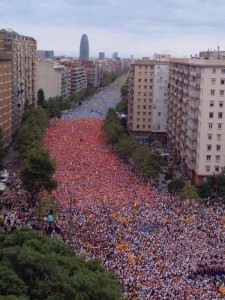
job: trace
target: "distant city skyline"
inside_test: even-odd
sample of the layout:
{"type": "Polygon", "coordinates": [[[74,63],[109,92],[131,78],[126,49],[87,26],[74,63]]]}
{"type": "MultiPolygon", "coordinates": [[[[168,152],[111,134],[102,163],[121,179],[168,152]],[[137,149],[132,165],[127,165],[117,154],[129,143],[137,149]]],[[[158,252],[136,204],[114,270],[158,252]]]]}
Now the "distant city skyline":
{"type": "Polygon", "coordinates": [[[156,1],[150,0],[69,0],[51,0],[47,1],[21,0],[0,0],[1,20],[1,28],[11,29],[23,35],[34,37],[37,41],[37,49],[51,49],[55,51],[55,55],[62,55],[79,57],[80,36],[85,32],[89,39],[90,51],[89,56],[97,58],[100,51],[104,52],[106,57],[110,58],[114,52],[118,51],[120,57],[129,57],[134,54],[134,58],[151,57],[156,53],[169,53],[173,56],[185,56],[196,55],[200,50],[216,49],[218,44],[221,50],[225,50],[224,30],[225,26],[224,12],[225,8],[225,0],[210,0],[160,0],[156,1]]]}

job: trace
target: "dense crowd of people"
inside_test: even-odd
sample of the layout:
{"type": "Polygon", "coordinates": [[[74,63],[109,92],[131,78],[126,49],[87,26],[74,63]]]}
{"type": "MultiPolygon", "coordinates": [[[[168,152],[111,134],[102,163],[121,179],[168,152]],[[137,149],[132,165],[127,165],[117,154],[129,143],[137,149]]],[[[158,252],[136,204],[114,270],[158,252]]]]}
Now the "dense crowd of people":
{"type": "Polygon", "coordinates": [[[218,288],[225,279],[224,269],[225,265],[224,243],[225,239],[224,216],[224,205],[205,207],[198,203],[193,201],[182,202],[178,197],[172,197],[164,188],[159,192],[130,171],[128,167],[104,143],[104,134],[101,128],[103,120],[97,119],[78,118],[74,119],[54,122],[54,126],[48,128],[44,142],[57,162],[57,171],[56,175],[59,185],[54,195],[58,201],[59,208],[58,223],[68,240],[69,213],[71,200],[73,215],[72,244],[73,248],[79,248],[91,258],[99,258],[103,262],[107,269],[115,273],[123,289],[124,295],[141,299],[183,299],[184,295],[189,299],[223,299],[223,295],[218,292],[218,288]]]}
{"type": "MultiPolygon", "coordinates": [[[[106,106],[106,102],[110,105],[118,100],[118,86],[109,86],[107,96],[103,93],[95,97],[92,107],[88,101],[88,106],[79,108],[64,115],[62,120],[53,120],[46,131],[44,142],[57,163],[57,171],[55,175],[58,182],[58,188],[52,192],[58,203],[58,214],[56,218],[57,225],[61,230],[67,243],[77,250],[91,258],[99,258],[108,270],[115,273],[122,288],[124,295],[133,299],[169,300],[173,299],[206,300],[217,300],[225,298],[218,290],[225,278],[225,255],[224,251],[225,237],[225,226],[224,205],[205,206],[192,200],[184,201],[170,195],[165,188],[157,190],[131,171],[128,166],[115,155],[110,146],[105,145],[105,135],[101,128],[103,123],[102,119],[98,118],[101,114],[93,115],[93,111],[100,111],[106,106]],[[70,208],[72,208],[72,233],[68,235],[70,224],[70,208]],[[110,101],[105,100],[108,96],[110,101]]],[[[6,233],[13,229],[29,224],[28,219],[34,216],[34,205],[27,192],[23,189],[19,178],[14,170],[10,170],[11,175],[7,192],[0,197],[0,201],[4,206],[4,226],[6,233]]]]}

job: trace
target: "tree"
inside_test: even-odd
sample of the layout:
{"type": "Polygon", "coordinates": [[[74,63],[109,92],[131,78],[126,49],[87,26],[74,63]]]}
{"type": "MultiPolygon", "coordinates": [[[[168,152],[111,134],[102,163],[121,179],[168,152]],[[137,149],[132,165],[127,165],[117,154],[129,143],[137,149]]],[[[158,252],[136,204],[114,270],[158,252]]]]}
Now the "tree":
{"type": "Polygon", "coordinates": [[[86,262],[85,259],[74,255],[63,242],[47,237],[41,233],[30,229],[21,229],[7,236],[4,236],[0,245],[1,249],[0,264],[0,293],[1,299],[16,300],[34,299],[39,300],[83,299],[92,300],[117,300],[121,299],[121,293],[116,284],[116,280],[114,276],[106,271],[101,265],[99,261],[95,260],[86,262]],[[10,298],[3,297],[10,294],[10,298]]]}
{"type": "Polygon", "coordinates": [[[190,184],[192,183],[186,182],[182,192],[180,193],[180,197],[182,200],[191,199],[195,199],[195,200],[199,199],[199,197],[196,187],[193,185],[190,184]]]}
{"type": "Polygon", "coordinates": [[[48,152],[42,148],[36,148],[30,150],[27,155],[23,160],[21,164],[21,176],[22,182],[26,189],[34,194],[39,192],[43,188],[50,191],[56,187],[57,183],[53,176],[55,172],[56,166],[55,162],[51,159],[48,152]]]}
{"type": "Polygon", "coordinates": [[[118,155],[123,159],[125,160],[129,160],[129,158],[131,158],[135,150],[139,145],[139,143],[126,136],[124,138],[120,139],[118,144],[116,146],[115,150],[118,155]]]}
{"type": "Polygon", "coordinates": [[[43,107],[45,105],[46,101],[45,102],[45,97],[43,89],[40,88],[37,93],[37,104],[43,107]]]}
{"type": "Polygon", "coordinates": [[[168,191],[171,193],[175,194],[180,193],[183,189],[185,185],[185,183],[183,179],[179,178],[178,178],[174,180],[168,184],[168,191]]]}
{"type": "Polygon", "coordinates": [[[3,136],[1,128],[0,129],[0,170],[3,169],[3,161],[5,153],[5,151],[3,141],[3,136]]]}

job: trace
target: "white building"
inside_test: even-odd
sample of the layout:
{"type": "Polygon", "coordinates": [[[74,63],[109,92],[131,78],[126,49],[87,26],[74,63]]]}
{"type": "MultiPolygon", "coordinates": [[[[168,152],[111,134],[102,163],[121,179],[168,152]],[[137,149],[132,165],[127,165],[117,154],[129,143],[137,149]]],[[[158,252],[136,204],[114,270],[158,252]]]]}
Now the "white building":
{"type": "Polygon", "coordinates": [[[168,123],[167,127],[168,137],[168,142],[176,153],[192,180],[200,184],[207,176],[220,173],[225,166],[225,139],[224,128],[225,124],[224,120],[225,114],[225,60],[193,59],[171,59],[170,70],[170,82],[168,102],[168,123]]]}

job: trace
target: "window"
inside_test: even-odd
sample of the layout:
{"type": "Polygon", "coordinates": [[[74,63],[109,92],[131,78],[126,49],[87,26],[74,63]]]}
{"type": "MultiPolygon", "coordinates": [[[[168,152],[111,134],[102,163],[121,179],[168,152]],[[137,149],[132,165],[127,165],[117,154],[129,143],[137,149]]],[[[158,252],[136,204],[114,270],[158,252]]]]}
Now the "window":
{"type": "Polygon", "coordinates": [[[138,85],[139,90],[141,87],[141,85],[138,85]]]}
{"type": "Polygon", "coordinates": [[[215,171],[218,172],[219,172],[220,167],[219,166],[215,166],[215,171]]]}
{"type": "Polygon", "coordinates": [[[152,81],[154,80],[150,79],[150,83],[154,82],[152,81]]]}
{"type": "Polygon", "coordinates": [[[217,134],[217,141],[221,141],[222,134],[221,136],[221,134],[217,134]]]}
{"type": "Polygon", "coordinates": [[[221,118],[219,119],[223,118],[223,113],[221,112],[218,113],[218,118],[221,118]]]}
{"type": "Polygon", "coordinates": [[[138,96],[142,95],[140,94],[142,93],[138,92],[138,96]]]}
{"type": "Polygon", "coordinates": [[[151,125],[148,125],[149,130],[151,127],[151,125]]]}
{"type": "Polygon", "coordinates": [[[212,74],[216,74],[216,69],[214,67],[212,70],[212,74]]]}
{"type": "Polygon", "coordinates": [[[224,90],[220,90],[220,96],[224,96],[224,90]]]}
{"type": "Polygon", "coordinates": [[[153,108],[151,107],[153,106],[149,105],[149,109],[153,108]]]}
{"type": "Polygon", "coordinates": [[[207,145],[207,149],[209,152],[212,148],[212,145],[207,145]]]}
{"type": "Polygon", "coordinates": [[[158,116],[161,116],[161,112],[158,112],[158,116]]]}
{"type": "Polygon", "coordinates": [[[142,125],[142,128],[145,128],[145,125],[142,125]]]}
{"type": "Polygon", "coordinates": [[[137,108],[140,109],[140,105],[137,105],[137,108]]]}
{"type": "Polygon", "coordinates": [[[138,102],[142,101],[140,100],[142,99],[138,98],[138,102]]]}
{"type": "Polygon", "coordinates": [[[218,123],[218,129],[221,130],[222,128],[222,123],[218,123]]]}
{"type": "Polygon", "coordinates": [[[149,117],[148,122],[151,122],[151,119],[149,117]]]}
{"type": "Polygon", "coordinates": [[[221,73],[225,73],[225,69],[223,68],[222,67],[221,73]]]}
{"type": "Polygon", "coordinates": [[[143,109],[146,109],[146,105],[143,105],[143,109]]]}
{"type": "Polygon", "coordinates": [[[215,94],[215,90],[211,90],[211,96],[214,96],[215,94]]]}
{"type": "Polygon", "coordinates": [[[141,82],[141,79],[139,79],[139,82],[141,82]]]}
{"type": "Polygon", "coordinates": [[[149,112],[148,115],[151,115],[151,112],[149,112]]]}
{"type": "Polygon", "coordinates": [[[210,172],[210,166],[207,165],[206,168],[206,172],[210,172]]]}
{"type": "Polygon", "coordinates": [[[214,101],[210,101],[210,107],[214,107],[214,101]]]}
{"type": "Polygon", "coordinates": [[[208,140],[212,140],[212,134],[208,134],[208,140]]]}
{"type": "Polygon", "coordinates": [[[211,159],[211,155],[207,155],[206,157],[207,161],[210,161],[211,159]]]}
{"type": "Polygon", "coordinates": [[[208,126],[209,129],[212,129],[213,127],[213,123],[209,123],[208,126]]]}
{"type": "Polygon", "coordinates": [[[140,118],[137,118],[137,122],[141,121],[140,120],[140,118]]]}
{"type": "Polygon", "coordinates": [[[213,112],[209,112],[209,118],[213,118],[213,112]]]}
{"type": "Polygon", "coordinates": [[[147,85],[144,85],[144,89],[147,89],[147,85]]]}
{"type": "Polygon", "coordinates": [[[217,79],[213,78],[211,80],[211,85],[215,85],[216,84],[216,80],[217,79]]]}
{"type": "Polygon", "coordinates": [[[219,101],[219,107],[223,108],[221,107],[223,107],[223,102],[221,101],[219,101]]]}
{"type": "Polygon", "coordinates": [[[144,79],[144,82],[147,82],[147,79],[144,79]]]}
{"type": "Polygon", "coordinates": [[[216,150],[219,151],[221,150],[221,145],[216,145],[216,150]]]}
{"type": "Polygon", "coordinates": [[[140,112],[138,110],[137,115],[140,115],[140,112]]]}
{"type": "Polygon", "coordinates": [[[143,115],[146,115],[146,112],[143,112],[143,115]]]}
{"type": "Polygon", "coordinates": [[[145,122],[145,120],[147,119],[143,118],[143,122],[145,122]]]}
{"type": "Polygon", "coordinates": [[[216,162],[219,162],[220,160],[220,155],[216,155],[216,162]]]}
{"type": "Polygon", "coordinates": [[[224,85],[225,84],[225,80],[223,79],[221,79],[221,85],[224,85]]]}
{"type": "Polygon", "coordinates": [[[144,98],[144,102],[146,102],[146,98],[144,98]]]}

